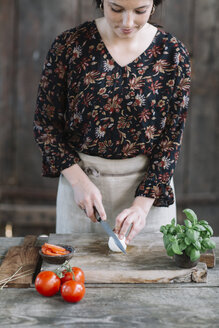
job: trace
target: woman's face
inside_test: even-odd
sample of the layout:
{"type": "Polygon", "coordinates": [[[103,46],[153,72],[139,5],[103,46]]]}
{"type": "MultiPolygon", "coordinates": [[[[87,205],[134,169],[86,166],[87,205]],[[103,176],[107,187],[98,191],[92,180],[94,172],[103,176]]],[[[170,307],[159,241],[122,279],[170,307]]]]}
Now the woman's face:
{"type": "Polygon", "coordinates": [[[134,36],[148,21],[152,10],[153,4],[153,0],[104,0],[104,15],[109,25],[112,30],[118,37],[123,38],[130,38],[134,36]]]}

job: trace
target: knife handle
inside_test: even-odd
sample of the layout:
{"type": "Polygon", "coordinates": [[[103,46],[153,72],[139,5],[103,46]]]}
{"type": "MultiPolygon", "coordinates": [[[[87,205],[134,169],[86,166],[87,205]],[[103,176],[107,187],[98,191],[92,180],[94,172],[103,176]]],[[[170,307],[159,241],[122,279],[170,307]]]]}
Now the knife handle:
{"type": "Polygon", "coordinates": [[[102,220],[95,206],[94,207],[94,213],[97,221],[99,222],[103,221],[102,220]]]}

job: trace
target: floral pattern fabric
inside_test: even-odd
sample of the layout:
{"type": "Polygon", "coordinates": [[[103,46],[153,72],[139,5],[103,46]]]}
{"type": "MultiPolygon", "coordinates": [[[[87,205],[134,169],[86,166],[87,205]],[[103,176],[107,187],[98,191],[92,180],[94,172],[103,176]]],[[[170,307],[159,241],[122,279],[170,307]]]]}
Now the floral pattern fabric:
{"type": "Polygon", "coordinates": [[[121,66],[112,58],[99,34],[95,21],[91,21],[66,31],[56,37],[47,55],[38,91],[37,104],[34,120],[34,135],[43,155],[43,176],[58,177],[62,170],[80,161],[77,151],[91,155],[110,159],[120,159],[134,157],[140,154],[144,154],[150,158],[150,164],[143,180],[137,188],[135,196],[142,196],[155,198],[154,206],[168,206],[174,202],[173,192],[169,184],[178,159],[188,107],[191,72],[188,52],[184,45],[172,35],[159,29],[149,47],[139,56],[129,64],[125,66],[121,66]]]}

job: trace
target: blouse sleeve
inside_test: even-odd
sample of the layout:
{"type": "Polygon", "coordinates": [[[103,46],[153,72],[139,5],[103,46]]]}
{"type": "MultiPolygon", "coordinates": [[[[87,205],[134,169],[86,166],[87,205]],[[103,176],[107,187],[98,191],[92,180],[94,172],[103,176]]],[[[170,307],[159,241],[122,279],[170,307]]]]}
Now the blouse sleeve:
{"type": "Polygon", "coordinates": [[[55,39],[47,55],[38,89],[37,104],[35,113],[33,126],[35,139],[39,146],[42,153],[42,176],[55,177],[59,176],[62,170],[80,161],[78,154],[73,149],[69,149],[68,145],[65,141],[65,119],[64,121],[67,99],[67,81],[66,76],[67,72],[65,39],[61,35],[55,39]]]}
{"type": "Polygon", "coordinates": [[[176,63],[175,84],[172,98],[170,99],[168,113],[165,126],[163,132],[153,148],[147,173],[138,187],[136,191],[135,197],[140,196],[155,198],[153,206],[167,207],[174,203],[174,198],[173,191],[170,185],[170,181],[174,173],[175,168],[179,155],[187,113],[189,98],[189,94],[191,78],[191,71],[189,55],[186,49],[183,47],[181,52],[178,57],[179,62],[176,63]]]}

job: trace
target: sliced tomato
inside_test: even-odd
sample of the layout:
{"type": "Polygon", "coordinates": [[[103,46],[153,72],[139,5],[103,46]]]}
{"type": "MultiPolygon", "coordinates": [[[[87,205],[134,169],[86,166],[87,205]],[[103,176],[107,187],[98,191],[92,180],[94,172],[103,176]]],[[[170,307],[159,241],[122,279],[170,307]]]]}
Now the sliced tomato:
{"type": "Polygon", "coordinates": [[[44,243],[44,245],[45,247],[50,249],[54,251],[55,253],[55,251],[60,252],[65,252],[66,250],[66,249],[60,246],[55,245],[47,243],[44,243]]]}
{"type": "Polygon", "coordinates": [[[54,256],[61,255],[65,255],[70,253],[69,251],[62,247],[51,244],[45,243],[46,244],[42,245],[41,249],[42,253],[47,255],[54,256]]]}

